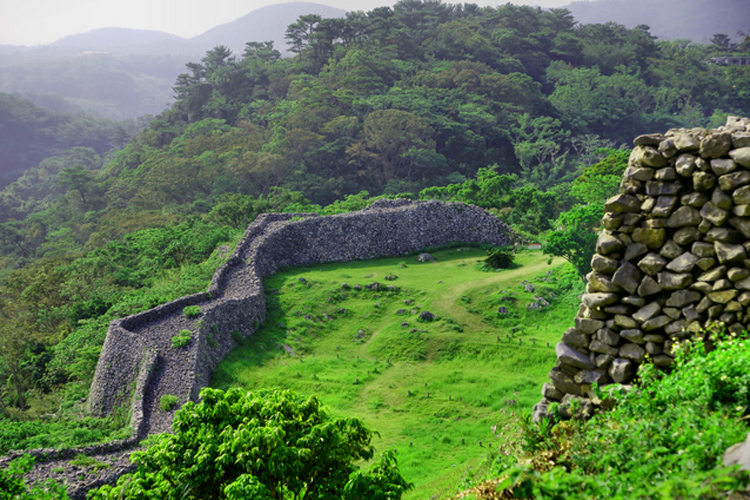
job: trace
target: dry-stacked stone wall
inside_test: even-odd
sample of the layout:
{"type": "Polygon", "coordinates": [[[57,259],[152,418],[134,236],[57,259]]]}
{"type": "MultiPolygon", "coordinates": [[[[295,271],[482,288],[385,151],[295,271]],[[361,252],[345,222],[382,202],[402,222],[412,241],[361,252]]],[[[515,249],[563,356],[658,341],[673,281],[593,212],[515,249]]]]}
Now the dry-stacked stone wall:
{"type": "Polygon", "coordinates": [[[512,243],[512,232],[497,218],[477,207],[456,203],[382,200],[359,212],[323,217],[312,214],[263,214],[251,225],[228,262],[217,271],[208,291],[185,297],[139,314],[113,321],[109,328],[89,395],[89,409],[93,414],[106,415],[121,404],[131,404],[133,429],[139,435],[170,430],[173,413],[159,410],[159,399],[166,394],[178,396],[181,403],[198,398],[200,389],[208,384],[213,369],[236,344],[237,335],[250,336],[265,318],[265,299],[261,279],[284,267],[407,254],[426,248],[456,243],[482,243],[504,245],[512,243]],[[194,336],[187,347],[177,349],[171,348],[171,339],[182,329],[190,329],[194,336]],[[189,320],[182,312],[186,305],[197,305],[202,309],[199,317],[189,320]]]}
{"type": "Polygon", "coordinates": [[[750,119],[730,117],[726,125],[716,129],[673,129],[664,134],[643,135],[637,138],[617,195],[606,202],[603,226],[591,263],[592,267],[574,326],[568,329],[556,347],[557,363],[550,373],[550,382],[542,388],[543,401],[535,408],[535,418],[542,417],[549,402],[589,396],[592,384],[627,383],[633,379],[639,366],[649,356],[657,366],[668,367],[673,361],[671,354],[673,344],[698,331],[710,321],[722,321],[733,332],[745,331],[750,323],[747,307],[750,303],[750,119]]]}

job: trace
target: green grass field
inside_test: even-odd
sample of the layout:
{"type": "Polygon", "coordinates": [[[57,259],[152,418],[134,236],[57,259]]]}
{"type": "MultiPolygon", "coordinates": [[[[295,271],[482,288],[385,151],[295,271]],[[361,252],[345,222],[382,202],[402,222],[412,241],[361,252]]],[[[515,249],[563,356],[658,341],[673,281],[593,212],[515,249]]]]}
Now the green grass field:
{"type": "Polygon", "coordinates": [[[395,447],[403,476],[416,485],[408,499],[448,498],[465,486],[482,468],[482,462],[515,436],[517,415],[528,413],[540,397],[540,388],[555,360],[554,345],[574,319],[581,287],[574,271],[560,260],[548,265],[548,257],[534,251],[517,254],[515,269],[491,272],[481,270],[480,262],[486,253],[473,247],[435,251],[436,261],[421,263],[413,256],[291,269],[265,280],[269,312],[266,323],[254,336],[230,353],[214,372],[212,386],[225,389],[238,385],[247,389],[285,387],[304,395],[317,395],[333,414],[356,416],[381,435],[373,441],[378,451],[395,447]],[[537,296],[551,304],[534,311],[526,308],[537,296]],[[438,317],[431,322],[418,319],[421,311],[429,311],[438,317]],[[524,290],[524,279],[534,287],[534,292],[524,290]],[[377,281],[381,289],[364,288],[377,281]],[[506,307],[508,314],[497,313],[500,306],[506,307]]]}

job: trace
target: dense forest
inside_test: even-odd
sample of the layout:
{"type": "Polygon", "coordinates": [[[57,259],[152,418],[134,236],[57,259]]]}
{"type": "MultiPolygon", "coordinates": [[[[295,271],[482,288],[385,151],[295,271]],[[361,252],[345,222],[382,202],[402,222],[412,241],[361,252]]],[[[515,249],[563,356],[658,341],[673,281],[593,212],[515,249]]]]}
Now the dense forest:
{"type": "MultiPolygon", "coordinates": [[[[750,39],[731,47],[720,35],[709,45],[657,40],[646,25],[630,29],[613,23],[581,25],[566,11],[506,5],[494,8],[404,0],[394,5],[330,20],[309,14],[288,27],[286,37],[293,57],[284,58],[271,42],[249,40],[242,55],[219,45],[188,66],[174,84],[175,103],[130,142],[125,126],[41,113],[29,103],[5,96],[0,101],[11,121],[3,120],[0,138],[6,143],[22,132],[29,136],[28,156],[18,160],[24,174],[0,192],[0,376],[0,413],[9,421],[0,432],[0,449],[50,444],[37,436],[83,412],[79,399],[86,396],[108,321],[205,288],[220,259],[215,247],[232,243],[259,212],[305,210],[332,213],[362,208],[379,195],[472,202],[493,211],[527,240],[543,240],[584,274],[604,199],[615,192],[629,155],[628,144],[637,135],[676,127],[717,126],[730,114],[750,114],[750,67],[708,65],[708,57],[727,52],[750,54],[750,39]],[[21,422],[46,415],[46,421],[21,422]]],[[[104,436],[119,424],[77,420],[80,441],[104,436]]]]}

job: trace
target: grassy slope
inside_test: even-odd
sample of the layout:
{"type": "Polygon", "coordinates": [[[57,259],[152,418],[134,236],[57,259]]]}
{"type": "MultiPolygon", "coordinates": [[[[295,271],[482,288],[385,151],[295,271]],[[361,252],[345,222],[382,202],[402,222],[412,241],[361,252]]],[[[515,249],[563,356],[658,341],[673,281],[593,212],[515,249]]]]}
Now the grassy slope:
{"type": "Polygon", "coordinates": [[[269,312],[265,326],[243,346],[234,350],[215,371],[212,386],[222,388],[240,386],[248,388],[287,387],[305,395],[317,394],[336,416],[355,415],[382,435],[374,441],[376,449],[397,448],[402,474],[417,487],[408,497],[418,499],[452,495],[477,469],[489,450],[508,440],[501,431],[513,419],[512,412],[527,412],[539,398],[539,390],[555,360],[553,345],[572,321],[577,305],[574,292],[550,294],[556,285],[535,280],[536,293],[525,293],[521,281],[547,277],[548,270],[562,264],[558,260],[550,267],[541,252],[522,253],[516,258],[517,268],[494,273],[482,272],[477,264],[485,254],[479,249],[454,249],[435,252],[436,262],[418,263],[414,256],[292,269],[266,280],[269,312]],[[341,283],[365,285],[375,282],[399,287],[399,291],[344,290],[341,283]],[[527,312],[526,304],[537,294],[552,302],[550,309],[527,312]],[[441,317],[435,322],[419,322],[417,312],[427,310],[441,317]],[[501,318],[496,311],[499,305],[506,305],[512,314],[501,318]],[[391,282],[384,278],[391,273],[398,277],[391,282]]]}

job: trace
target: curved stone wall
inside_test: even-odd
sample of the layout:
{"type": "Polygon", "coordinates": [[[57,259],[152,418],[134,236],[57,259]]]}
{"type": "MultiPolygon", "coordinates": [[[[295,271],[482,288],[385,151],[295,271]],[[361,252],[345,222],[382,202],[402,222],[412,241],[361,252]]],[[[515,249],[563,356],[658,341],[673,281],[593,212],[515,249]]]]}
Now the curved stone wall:
{"type": "Polygon", "coordinates": [[[726,125],[717,129],[673,129],[664,134],[643,135],[637,138],[617,196],[606,202],[602,231],[591,263],[593,270],[587,277],[586,289],[574,326],[565,332],[556,347],[557,363],[550,373],[550,382],[542,387],[543,400],[535,409],[535,418],[541,418],[550,402],[589,396],[592,383],[627,383],[633,379],[640,364],[649,356],[657,366],[668,367],[672,362],[671,350],[674,343],[695,333],[713,319],[723,322],[733,331],[748,330],[750,314],[745,310],[750,303],[750,119],[730,117],[726,125]]]}
{"type": "Polygon", "coordinates": [[[412,202],[408,200],[382,200],[361,211],[324,217],[313,214],[262,214],[249,227],[230,259],[217,271],[207,292],[187,296],[148,311],[114,321],[110,325],[89,395],[89,409],[93,414],[106,415],[119,405],[132,404],[132,427],[138,436],[170,430],[174,411],[166,412],[158,408],[161,397],[168,394],[177,396],[181,403],[198,398],[200,389],[208,384],[213,369],[236,344],[237,335],[250,336],[265,318],[265,299],[261,279],[284,267],[409,254],[425,248],[457,243],[511,244],[512,233],[499,219],[476,207],[457,203],[427,202],[412,202]],[[194,333],[188,346],[177,349],[171,348],[171,339],[183,328],[194,333]],[[185,317],[181,310],[188,305],[199,305],[201,316],[192,319],[185,317]]]}

